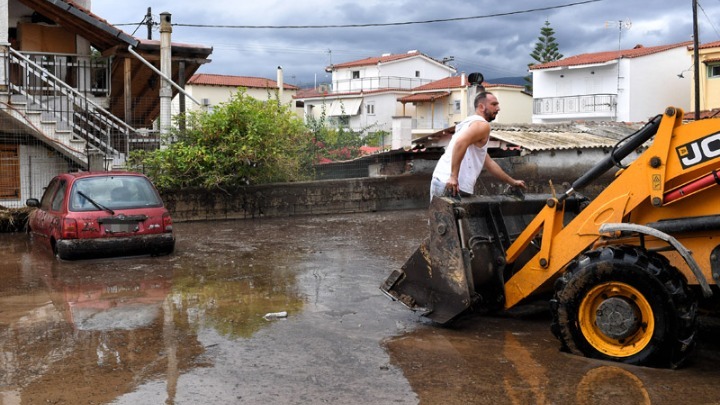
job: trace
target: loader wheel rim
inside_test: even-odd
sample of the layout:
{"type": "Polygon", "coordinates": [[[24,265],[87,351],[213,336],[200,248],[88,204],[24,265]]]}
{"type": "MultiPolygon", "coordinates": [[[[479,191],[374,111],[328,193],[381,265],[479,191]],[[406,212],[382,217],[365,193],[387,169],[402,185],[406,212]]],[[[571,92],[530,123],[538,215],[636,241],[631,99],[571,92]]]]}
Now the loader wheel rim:
{"type": "Polygon", "coordinates": [[[578,319],[580,328],[586,340],[597,350],[607,355],[620,358],[632,356],[646,348],[652,339],[655,327],[653,312],[651,305],[642,293],[632,286],[621,282],[607,282],[594,286],[584,297],[579,308],[578,319]]]}

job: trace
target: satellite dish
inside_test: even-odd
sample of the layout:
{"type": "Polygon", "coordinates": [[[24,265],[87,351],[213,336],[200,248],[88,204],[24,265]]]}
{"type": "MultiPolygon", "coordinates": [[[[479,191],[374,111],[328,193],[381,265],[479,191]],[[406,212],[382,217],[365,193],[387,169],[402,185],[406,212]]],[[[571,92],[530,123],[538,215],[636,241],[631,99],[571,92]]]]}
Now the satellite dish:
{"type": "Polygon", "coordinates": [[[473,72],[468,75],[468,81],[470,85],[481,84],[484,80],[484,78],[482,74],[478,72],[473,72]]]}

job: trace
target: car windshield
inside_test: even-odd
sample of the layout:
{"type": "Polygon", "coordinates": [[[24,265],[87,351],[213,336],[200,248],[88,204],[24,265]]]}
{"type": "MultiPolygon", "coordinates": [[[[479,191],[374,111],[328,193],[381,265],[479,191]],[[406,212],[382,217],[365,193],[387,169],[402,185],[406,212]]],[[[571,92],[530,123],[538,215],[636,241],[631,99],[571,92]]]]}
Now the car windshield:
{"type": "Polygon", "coordinates": [[[162,202],[154,187],[147,178],[138,176],[101,176],[82,178],[75,181],[72,188],[69,209],[73,211],[94,211],[101,210],[93,202],[105,208],[112,209],[125,209],[162,206],[162,202]]]}

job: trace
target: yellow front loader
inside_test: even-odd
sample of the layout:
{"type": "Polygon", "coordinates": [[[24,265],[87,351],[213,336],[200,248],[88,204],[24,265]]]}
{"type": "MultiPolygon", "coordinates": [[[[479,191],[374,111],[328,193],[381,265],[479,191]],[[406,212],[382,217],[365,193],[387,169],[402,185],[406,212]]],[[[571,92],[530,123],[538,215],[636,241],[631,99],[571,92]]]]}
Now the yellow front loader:
{"type": "Polygon", "coordinates": [[[608,156],[580,178],[562,195],[526,195],[524,199],[508,196],[487,196],[460,199],[434,198],[430,208],[430,235],[400,269],[393,272],[380,288],[388,295],[442,325],[466,311],[509,309],[529,299],[548,298],[553,316],[552,330],[564,350],[590,357],[640,365],[675,367],[682,363],[693,348],[698,309],[715,307],[720,276],[720,119],[707,119],[683,125],[683,110],[671,107],[621,143],[608,156]],[[649,144],[635,161],[617,171],[613,181],[593,200],[584,198],[577,192],[624,160],[629,154],[649,144]]]}

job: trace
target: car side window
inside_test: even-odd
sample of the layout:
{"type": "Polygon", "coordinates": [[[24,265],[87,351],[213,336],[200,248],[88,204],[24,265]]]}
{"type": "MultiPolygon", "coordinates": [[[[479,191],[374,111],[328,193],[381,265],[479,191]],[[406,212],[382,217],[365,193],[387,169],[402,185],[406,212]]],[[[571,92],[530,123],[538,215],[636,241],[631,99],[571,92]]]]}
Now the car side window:
{"type": "Polygon", "coordinates": [[[47,187],[41,199],[40,208],[41,209],[46,211],[50,209],[51,203],[55,194],[60,183],[59,179],[55,178],[50,183],[47,187]]]}
{"type": "Polygon", "coordinates": [[[59,184],[57,191],[52,201],[51,208],[54,211],[60,211],[62,207],[62,204],[65,198],[66,182],[62,180],[59,184]]]}

